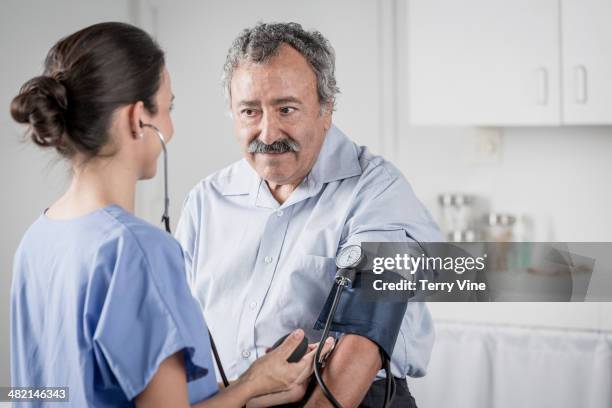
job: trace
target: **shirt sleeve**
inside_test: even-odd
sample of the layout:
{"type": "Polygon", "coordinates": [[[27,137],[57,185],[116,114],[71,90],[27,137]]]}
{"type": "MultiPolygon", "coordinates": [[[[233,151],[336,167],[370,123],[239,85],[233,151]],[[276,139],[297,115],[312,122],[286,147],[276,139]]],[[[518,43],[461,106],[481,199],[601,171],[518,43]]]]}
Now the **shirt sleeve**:
{"type": "Polygon", "coordinates": [[[143,391],[165,359],[177,352],[182,351],[186,369],[187,381],[198,379],[213,371],[206,325],[200,310],[186,283],[182,253],[177,242],[162,231],[150,231],[142,236],[149,237],[143,241],[131,236],[129,233],[112,240],[103,247],[98,256],[95,282],[105,282],[95,285],[106,289],[96,296],[103,296],[99,318],[93,338],[93,347],[103,387],[110,387],[114,384],[118,384],[130,400],[143,391]]]}
{"type": "MultiPolygon", "coordinates": [[[[387,163],[367,170],[363,175],[350,212],[346,221],[340,248],[365,242],[438,242],[443,240],[440,231],[427,210],[418,199],[409,184],[397,169],[387,163]]],[[[434,328],[431,316],[424,302],[409,302],[401,324],[400,331],[391,358],[391,367],[394,375],[400,377],[420,377],[425,375],[434,341],[434,328]]]]}
{"type": "Polygon", "coordinates": [[[199,232],[198,223],[199,225],[199,215],[197,193],[193,189],[184,200],[183,207],[174,235],[182,247],[184,255],[185,269],[188,284],[193,288],[195,284],[195,273],[194,269],[197,263],[197,252],[199,232]]]}

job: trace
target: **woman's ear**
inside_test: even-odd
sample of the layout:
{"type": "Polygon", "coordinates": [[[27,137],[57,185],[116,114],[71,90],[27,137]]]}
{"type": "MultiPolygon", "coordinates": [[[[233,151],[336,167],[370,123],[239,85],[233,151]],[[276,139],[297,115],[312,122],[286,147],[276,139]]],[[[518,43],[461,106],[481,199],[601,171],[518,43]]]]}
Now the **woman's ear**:
{"type": "Polygon", "coordinates": [[[133,136],[139,138],[143,138],[144,135],[142,127],[144,111],[144,105],[142,101],[137,101],[132,107],[131,111],[129,112],[130,128],[133,136]]]}

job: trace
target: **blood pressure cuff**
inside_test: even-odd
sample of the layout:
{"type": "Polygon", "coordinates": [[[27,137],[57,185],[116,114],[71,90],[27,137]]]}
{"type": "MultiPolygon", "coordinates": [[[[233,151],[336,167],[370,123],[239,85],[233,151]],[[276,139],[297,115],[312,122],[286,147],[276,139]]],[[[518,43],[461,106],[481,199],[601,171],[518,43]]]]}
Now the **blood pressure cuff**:
{"type": "MultiPolygon", "coordinates": [[[[356,334],[367,338],[379,345],[390,360],[407,307],[408,299],[386,299],[382,297],[373,297],[370,289],[374,279],[380,279],[380,275],[375,275],[370,271],[358,272],[352,286],[343,289],[330,329],[331,331],[348,334],[356,334]]],[[[322,330],[325,326],[338,285],[335,283],[314,326],[314,330],[322,330]]],[[[399,275],[387,272],[385,280],[393,280],[402,279],[399,275]]]]}

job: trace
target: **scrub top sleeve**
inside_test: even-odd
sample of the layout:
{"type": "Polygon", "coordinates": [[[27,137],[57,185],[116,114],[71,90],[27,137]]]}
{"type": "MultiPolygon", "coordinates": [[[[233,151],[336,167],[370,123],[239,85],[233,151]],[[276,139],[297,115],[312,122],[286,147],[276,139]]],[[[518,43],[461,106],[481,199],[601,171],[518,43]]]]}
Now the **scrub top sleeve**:
{"type": "Polygon", "coordinates": [[[128,398],[132,399],[142,392],[165,359],[179,351],[183,352],[188,382],[213,372],[206,326],[200,310],[186,283],[184,272],[184,263],[178,243],[169,236],[156,239],[157,233],[150,233],[147,243],[125,236],[118,239],[108,259],[108,268],[112,269],[100,315],[94,335],[94,350],[103,385],[117,382],[128,398]]]}

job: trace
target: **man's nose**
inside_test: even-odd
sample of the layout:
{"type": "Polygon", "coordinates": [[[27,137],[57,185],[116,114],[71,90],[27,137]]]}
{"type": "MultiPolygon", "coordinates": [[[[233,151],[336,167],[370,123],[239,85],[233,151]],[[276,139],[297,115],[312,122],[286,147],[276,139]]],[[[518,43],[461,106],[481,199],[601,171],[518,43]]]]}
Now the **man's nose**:
{"type": "Polygon", "coordinates": [[[262,142],[269,145],[278,140],[282,139],[283,137],[279,124],[278,119],[272,114],[264,113],[261,121],[260,122],[260,133],[258,139],[262,142]]]}

